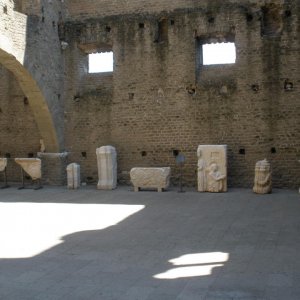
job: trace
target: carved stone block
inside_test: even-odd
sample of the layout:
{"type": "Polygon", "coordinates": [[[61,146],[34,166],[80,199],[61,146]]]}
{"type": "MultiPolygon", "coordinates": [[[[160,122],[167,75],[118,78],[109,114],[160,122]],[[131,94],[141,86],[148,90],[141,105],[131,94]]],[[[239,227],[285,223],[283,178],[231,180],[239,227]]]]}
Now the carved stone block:
{"type": "Polygon", "coordinates": [[[72,163],[68,165],[66,169],[67,171],[67,185],[69,189],[78,189],[80,186],[80,165],[76,163],[72,163]]]}
{"type": "Polygon", "coordinates": [[[159,191],[157,192],[162,192],[162,190],[168,188],[169,186],[170,179],[171,169],[170,167],[162,167],[158,168],[132,168],[130,172],[130,176],[132,184],[134,185],[134,190],[138,192],[140,188],[155,188],[159,191]]]}
{"type": "Polygon", "coordinates": [[[199,145],[197,150],[198,162],[198,192],[227,192],[227,145],[199,145]]]}
{"type": "Polygon", "coordinates": [[[272,189],[271,168],[270,164],[265,158],[264,160],[258,161],[255,166],[255,174],[253,191],[258,194],[264,194],[271,193],[272,189]]]}
{"type": "Polygon", "coordinates": [[[98,168],[98,176],[99,178],[97,186],[98,189],[103,189],[108,190],[115,189],[117,185],[117,155],[116,150],[114,147],[110,146],[103,146],[101,147],[96,149],[97,160],[98,168]]]}
{"type": "Polygon", "coordinates": [[[32,179],[33,180],[41,179],[41,159],[37,158],[15,158],[15,162],[21,166],[22,168],[32,179]]]}
{"type": "Polygon", "coordinates": [[[7,165],[7,158],[0,158],[0,172],[3,172],[5,169],[7,165]]]}

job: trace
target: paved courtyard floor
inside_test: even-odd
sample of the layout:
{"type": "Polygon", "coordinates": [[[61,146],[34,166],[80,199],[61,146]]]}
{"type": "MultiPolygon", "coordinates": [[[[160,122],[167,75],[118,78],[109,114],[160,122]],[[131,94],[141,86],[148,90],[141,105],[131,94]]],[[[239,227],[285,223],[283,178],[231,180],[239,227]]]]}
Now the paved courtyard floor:
{"type": "Polygon", "coordinates": [[[46,187],[40,191],[12,189],[0,190],[0,299],[27,300],[65,299],[104,300],[218,300],[241,299],[300,300],[300,194],[291,190],[276,190],[270,195],[254,195],[250,189],[230,189],[228,193],[216,194],[201,194],[192,190],[179,194],[175,189],[162,193],[151,191],[133,192],[130,187],[121,187],[113,191],[99,191],[90,186],[74,192],[63,187],[46,187]]]}

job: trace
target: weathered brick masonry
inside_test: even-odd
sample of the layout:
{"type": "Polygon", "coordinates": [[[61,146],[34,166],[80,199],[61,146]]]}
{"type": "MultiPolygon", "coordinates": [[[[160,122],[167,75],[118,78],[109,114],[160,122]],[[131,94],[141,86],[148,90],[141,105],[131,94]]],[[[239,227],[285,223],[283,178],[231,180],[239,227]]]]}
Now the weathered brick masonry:
{"type": "Polygon", "coordinates": [[[40,136],[30,107],[28,104],[28,100],[19,86],[12,73],[11,73],[4,68],[0,66],[0,75],[1,79],[0,84],[0,97],[1,101],[0,112],[0,129],[1,134],[0,143],[0,157],[7,157],[9,158],[7,170],[8,179],[20,180],[20,167],[14,162],[13,158],[18,157],[25,157],[35,155],[38,150],[39,152],[39,142],[40,136]]]}
{"type": "MultiPolygon", "coordinates": [[[[0,120],[2,127],[0,133],[1,155],[10,154],[11,158],[8,166],[9,172],[9,181],[20,181],[20,169],[13,163],[13,158],[18,157],[36,156],[40,148],[40,139],[44,140],[47,152],[58,152],[64,149],[63,81],[63,59],[58,32],[58,25],[63,16],[63,11],[60,1],[19,1],[0,0],[1,17],[0,22],[0,61],[1,65],[0,106],[2,111],[0,120]]],[[[60,167],[57,172],[61,173],[60,167]]],[[[56,173],[57,177],[61,175],[56,173]]]]}
{"type": "MultiPolygon", "coordinates": [[[[228,173],[230,186],[252,187],[255,161],[265,158],[270,159],[273,169],[274,187],[295,187],[299,185],[300,163],[300,102],[299,98],[300,70],[299,66],[300,56],[300,4],[296,1],[153,1],[80,1],[66,1],[66,18],[60,27],[60,39],[68,43],[68,47],[63,51],[64,61],[64,76],[60,77],[64,85],[64,89],[59,107],[63,107],[65,122],[64,142],[66,151],[70,152],[67,160],[80,163],[84,180],[91,183],[97,180],[96,147],[108,144],[115,145],[118,153],[118,174],[120,182],[128,182],[129,169],[136,166],[172,166],[172,181],[177,181],[178,169],[175,164],[174,153],[178,150],[186,156],[187,162],[184,168],[185,184],[196,186],[197,144],[228,144],[228,173]],[[234,41],[237,49],[237,62],[232,65],[203,66],[200,59],[202,43],[234,41]],[[114,56],[114,73],[88,74],[88,54],[95,51],[113,50],[114,56]]],[[[54,50],[51,55],[61,55],[60,50],[54,50]]]]}
{"type": "Polygon", "coordinates": [[[127,181],[130,168],[136,166],[157,166],[172,165],[174,178],[177,172],[174,161],[173,150],[179,150],[186,155],[185,178],[190,185],[196,184],[196,149],[198,144],[229,144],[229,185],[234,186],[252,186],[255,162],[266,157],[272,162],[274,185],[294,187],[298,184],[299,172],[299,130],[300,126],[299,109],[299,30],[297,20],[299,6],[295,0],[276,7],[281,20],[266,23],[268,8],[262,0],[257,6],[247,2],[243,5],[225,1],[208,1],[206,5],[194,5],[189,1],[173,1],[169,10],[166,1],[153,1],[150,9],[137,5],[143,1],[127,1],[127,6],[122,5],[128,14],[120,15],[122,8],[117,9],[117,3],[109,2],[89,1],[82,6],[82,2],[75,1],[70,9],[72,19],[66,24],[67,37],[70,47],[67,53],[66,68],[69,88],[66,99],[66,105],[68,112],[67,147],[72,148],[72,160],[80,161],[85,176],[96,178],[95,157],[95,147],[111,142],[118,149],[119,179],[127,181]],[[206,41],[234,39],[237,49],[237,61],[235,65],[221,66],[198,66],[197,61],[201,48],[198,42],[202,39],[206,41]],[[91,43],[98,52],[111,47],[114,53],[115,68],[111,78],[107,75],[93,75],[92,86],[90,77],[87,73],[87,53],[79,49],[90,49],[91,43]],[[164,40],[158,41],[159,21],[164,17],[167,23],[164,40]],[[284,89],[285,81],[293,82],[293,90],[284,89]],[[81,157],[81,152],[86,152],[87,158],[81,157]],[[133,13],[137,9],[141,14],[133,13]],[[277,26],[281,27],[277,34],[277,26]],[[103,5],[95,6],[96,2],[103,5]],[[80,98],[73,99],[78,94],[80,98]]]}

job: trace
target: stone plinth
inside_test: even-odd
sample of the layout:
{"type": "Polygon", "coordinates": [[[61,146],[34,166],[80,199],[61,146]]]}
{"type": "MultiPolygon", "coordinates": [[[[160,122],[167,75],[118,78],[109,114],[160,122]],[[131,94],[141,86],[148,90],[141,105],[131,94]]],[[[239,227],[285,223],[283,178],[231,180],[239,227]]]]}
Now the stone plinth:
{"type": "Polygon", "coordinates": [[[66,169],[67,173],[67,185],[69,189],[78,189],[80,186],[80,165],[76,163],[72,163],[68,165],[66,169]]]}
{"type": "Polygon", "coordinates": [[[115,189],[117,185],[117,155],[116,150],[114,147],[110,146],[103,146],[101,147],[96,149],[97,160],[98,170],[98,181],[97,188],[100,189],[108,190],[115,189]]]}
{"type": "Polygon", "coordinates": [[[227,192],[227,145],[199,145],[197,150],[198,162],[198,192],[227,192]]]}
{"type": "Polygon", "coordinates": [[[41,160],[38,158],[15,158],[15,162],[21,166],[22,168],[32,179],[33,180],[41,179],[41,160]]]}
{"type": "Polygon", "coordinates": [[[7,158],[0,158],[0,172],[3,172],[5,169],[7,165],[7,158]]]}
{"type": "Polygon", "coordinates": [[[164,189],[168,188],[170,180],[171,167],[161,167],[159,168],[132,168],[130,172],[130,177],[135,191],[139,191],[140,188],[154,188],[158,190],[158,192],[160,192],[164,189]]]}
{"type": "Polygon", "coordinates": [[[270,164],[265,158],[264,160],[258,161],[255,166],[255,174],[253,191],[258,194],[264,194],[271,193],[272,189],[271,168],[270,164]]]}

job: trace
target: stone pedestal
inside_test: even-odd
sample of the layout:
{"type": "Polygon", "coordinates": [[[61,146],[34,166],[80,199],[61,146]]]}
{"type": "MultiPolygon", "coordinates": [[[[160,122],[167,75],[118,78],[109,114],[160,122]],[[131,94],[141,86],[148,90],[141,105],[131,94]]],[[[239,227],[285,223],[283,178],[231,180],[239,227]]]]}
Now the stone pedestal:
{"type": "Polygon", "coordinates": [[[258,194],[264,194],[271,193],[272,189],[271,171],[271,167],[269,162],[265,159],[264,160],[258,161],[255,166],[255,174],[253,191],[258,194]]]}
{"type": "Polygon", "coordinates": [[[198,192],[227,192],[227,145],[199,145],[197,150],[198,162],[198,192]]]}
{"type": "Polygon", "coordinates": [[[22,168],[32,179],[33,180],[41,179],[42,175],[41,174],[41,160],[38,158],[15,158],[16,163],[20,165],[22,168]]]}
{"type": "Polygon", "coordinates": [[[80,165],[76,163],[72,163],[68,165],[66,169],[67,173],[67,185],[69,189],[78,189],[80,186],[80,165]]]}
{"type": "Polygon", "coordinates": [[[98,175],[99,179],[98,181],[97,188],[100,189],[108,190],[115,189],[117,185],[117,155],[116,150],[114,147],[110,146],[103,146],[101,147],[96,149],[97,160],[98,170],[98,175]]]}
{"type": "Polygon", "coordinates": [[[138,192],[140,188],[154,188],[158,190],[158,192],[162,192],[162,190],[167,188],[169,187],[171,168],[169,167],[163,167],[159,168],[132,168],[130,172],[130,175],[131,181],[134,186],[134,191],[138,192]]]}

